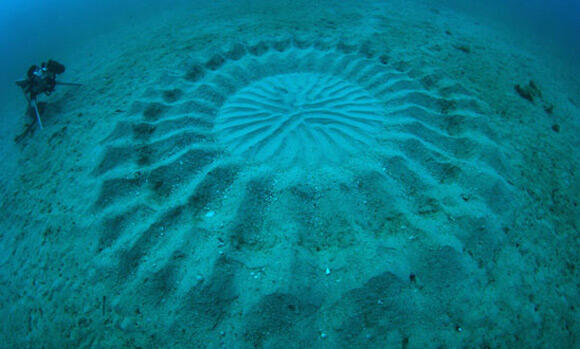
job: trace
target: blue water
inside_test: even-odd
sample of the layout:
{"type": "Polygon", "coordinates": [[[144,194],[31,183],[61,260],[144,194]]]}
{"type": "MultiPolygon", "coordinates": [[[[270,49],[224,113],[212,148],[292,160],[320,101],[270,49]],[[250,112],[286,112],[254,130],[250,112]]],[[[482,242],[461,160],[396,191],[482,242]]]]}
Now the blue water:
{"type": "MultiPolygon", "coordinates": [[[[42,60],[46,57],[56,57],[61,50],[71,47],[82,41],[137,19],[162,12],[168,8],[180,6],[189,2],[181,0],[163,1],[159,0],[141,1],[136,0],[72,1],[63,0],[41,1],[25,0],[21,1],[5,0],[0,5],[0,54],[3,60],[0,69],[0,79],[3,87],[12,80],[20,78],[31,63],[42,60]]],[[[498,20],[524,35],[535,35],[538,40],[567,58],[572,63],[580,60],[580,2],[576,0],[494,1],[478,2],[459,0],[429,1],[436,6],[443,5],[469,13],[484,20],[489,19],[498,20]]],[[[203,6],[204,1],[195,1],[189,8],[203,6]]],[[[239,1],[242,6],[261,1],[239,1]]],[[[226,6],[236,6],[235,2],[226,6]]]]}
{"type": "Polygon", "coordinates": [[[3,63],[0,69],[0,76],[3,87],[5,83],[22,77],[27,68],[34,62],[45,60],[49,57],[58,57],[60,50],[67,50],[91,38],[145,17],[160,13],[171,6],[179,6],[184,2],[179,0],[167,1],[156,0],[152,1],[124,0],[120,1],[109,0],[99,1],[74,1],[62,0],[40,1],[27,0],[19,1],[8,0],[0,2],[0,53],[3,63]]]}
{"type": "Polygon", "coordinates": [[[452,0],[327,1],[321,0],[140,1],[4,0],[0,10],[0,348],[124,347],[129,348],[527,348],[572,348],[580,346],[580,308],[578,263],[580,215],[579,111],[580,7],[578,1],[514,0],[483,2],[452,0]],[[30,65],[67,56],[64,81],[82,82],[82,86],[58,86],[54,94],[38,97],[42,129],[13,81],[22,78],[30,65]]]}
{"type": "Polygon", "coordinates": [[[524,36],[531,35],[535,37],[538,42],[545,44],[548,49],[557,49],[561,55],[569,55],[569,62],[573,63],[580,59],[580,0],[558,0],[554,1],[542,0],[473,1],[454,0],[432,1],[433,4],[444,4],[476,16],[482,20],[491,19],[499,21],[524,36]]]}

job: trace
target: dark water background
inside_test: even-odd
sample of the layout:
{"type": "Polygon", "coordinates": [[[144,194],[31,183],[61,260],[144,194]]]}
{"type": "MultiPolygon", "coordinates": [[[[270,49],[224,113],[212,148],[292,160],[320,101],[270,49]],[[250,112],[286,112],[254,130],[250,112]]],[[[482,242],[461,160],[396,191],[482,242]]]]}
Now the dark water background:
{"type": "Polygon", "coordinates": [[[0,52],[2,63],[0,67],[1,83],[9,82],[22,77],[27,69],[31,64],[38,63],[51,57],[58,60],[60,50],[67,50],[96,35],[100,35],[141,17],[156,13],[171,5],[178,5],[178,1],[148,0],[150,1],[132,0],[2,0],[0,4],[0,31],[4,34],[0,35],[0,52]]]}
{"type": "MultiPolygon", "coordinates": [[[[1,0],[0,8],[0,94],[7,88],[14,89],[13,81],[22,77],[29,66],[52,57],[58,60],[59,53],[77,45],[82,41],[107,32],[135,20],[159,13],[168,8],[185,5],[194,6],[215,5],[216,1],[202,0],[190,1],[178,0],[1,0]]],[[[499,20],[526,36],[532,35],[572,63],[580,61],[580,0],[498,0],[484,1],[462,0],[424,0],[436,7],[447,6],[469,13],[484,20],[488,19],[499,20]]],[[[275,0],[231,0],[223,3],[229,6],[246,6],[252,2],[267,1],[271,6],[275,0]]]]}
{"type": "Polygon", "coordinates": [[[432,0],[431,4],[442,4],[483,19],[489,19],[501,22],[518,34],[527,37],[531,35],[541,45],[546,45],[548,49],[557,50],[556,54],[577,66],[580,59],[580,0],[496,0],[484,1],[462,0],[432,0]]]}

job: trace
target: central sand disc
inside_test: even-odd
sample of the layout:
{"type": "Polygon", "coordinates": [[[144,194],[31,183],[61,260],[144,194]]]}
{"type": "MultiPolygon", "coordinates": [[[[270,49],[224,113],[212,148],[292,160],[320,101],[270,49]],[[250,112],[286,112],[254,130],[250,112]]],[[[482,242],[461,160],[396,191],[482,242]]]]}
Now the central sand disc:
{"type": "Polygon", "coordinates": [[[314,164],[322,162],[342,162],[345,156],[351,156],[365,151],[366,147],[374,144],[374,136],[382,124],[382,111],[377,100],[361,87],[339,78],[329,75],[313,73],[292,73],[271,76],[258,81],[240,90],[228,99],[219,112],[216,124],[216,133],[231,153],[243,156],[249,161],[274,163],[278,165],[314,164]]]}

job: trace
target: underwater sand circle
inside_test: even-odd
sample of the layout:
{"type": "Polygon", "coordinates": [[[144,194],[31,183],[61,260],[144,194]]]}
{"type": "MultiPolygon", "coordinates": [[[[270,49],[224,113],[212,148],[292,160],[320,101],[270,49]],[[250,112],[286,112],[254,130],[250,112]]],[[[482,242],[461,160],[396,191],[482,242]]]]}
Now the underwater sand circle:
{"type": "Polygon", "coordinates": [[[257,162],[275,162],[278,166],[302,163],[314,164],[324,162],[338,163],[347,155],[352,155],[364,151],[364,147],[373,143],[373,136],[381,124],[381,110],[378,102],[364,89],[347,81],[330,75],[315,73],[290,73],[267,77],[251,84],[230,97],[220,110],[216,122],[216,133],[230,152],[257,162]]]}
{"type": "MultiPolygon", "coordinates": [[[[231,47],[182,66],[180,71],[161,77],[131,108],[102,143],[105,150],[93,173],[103,182],[95,206],[97,210],[126,217],[129,207],[142,207],[154,202],[159,216],[185,201],[193,215],[209,207],[221,205],[222,193],[230,188],[249,186],[246,182],[255,176],[255,165],[267,164],[263,169],[303,175],[315,166],[327,171],[329,162],[346,192],[353,193],[360,189],[361,178],[368,176],[386,182],[375,186],[388,188],[415,207],[422,207],[433,200],[422,198],[433,188],[443,185],[452,186],[447,192],[455,192],[458,183],[467,188],[478,188],[493,211],[502,212],[503,208],[496,196],[505,191],[501,154],[487,121],[488,107],[468,89],[439,70],[423,64],[423,56],[409,57],[409,61],[396,61],[365,43],[353,43],[341,40],[306,40],[299,37],[250,43],[234,43],[231,47]]],[[[115,242],[108,237],[103,239],[103,249],[115,242]]],[[[114,218],[111,230],[120,231],[116,223],[122,220],[114,218]]],[[[420,212],[432,212],[427,206],[420,212]]]]}
{"type": "MultiPolygon", "coordinates": [[[[262,313],[303,323],[289,303],[307,317],[341,303],[359,307],[360,294],[377,295],[374,285],[404,285],[389,272],[367,279],[370,293],[348,288],[349,282],[332,283],[346,298],[315,305],[299,302],[320,297],[303,297],[299,290],[328,297],[327,255],[336,256],[337,261],[359,260],[360,253],[381,239],[381,247],[414,231],[432,241],[457,241],[456,236],[478,236],[464,233],[466,227],[488,227],[487,222],[500,222],[509,210],[510,191],[503,176],[502,153],[488,124],[489,108],[472,92],[437,69],[423,63],[423,54],[399,62],[363,43],[340,41],[311,41],[293,38],[242,43],[183,65],[180,71],[160,77],[132,106],[127,113],[116,117],[117,125],[102,142],[103,153],[93,172],[101,187],[93,209],[100,218],[97,247],[105,288],[120,290],[119,303],[148,312],[168,311],[168,324],[184,342],[197,338],[193,346],[203,347],[202,337],[236,323],[236,330],[256,339],[280,330],[280,322],[262,321],[262,313]],[[247,288],[249,279],[256,287],[247,288]]],[[[363,280],[356,267],[331,272],[352,280],[363,280]]],[[[434,258],[461,260],[450,248],[441,250],[434,258]]],[[[376,301],[368,306],[376,310],[376,301]]]]}

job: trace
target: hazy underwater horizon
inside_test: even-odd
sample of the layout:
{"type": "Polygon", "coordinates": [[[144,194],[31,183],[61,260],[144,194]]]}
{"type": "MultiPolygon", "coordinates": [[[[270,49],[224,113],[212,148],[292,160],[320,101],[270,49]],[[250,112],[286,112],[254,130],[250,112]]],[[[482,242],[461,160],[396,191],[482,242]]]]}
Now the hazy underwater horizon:
{"type": "Polygon", "coordinates": [[[580,206],[580,3],[576,0],[514,0],[483,2],[460,0],[135,1],[5,0],[0,5],[0,150],[0,314],[0,348],[124,347],[129,348],[578,348],[580,320],[580,206]]]}

